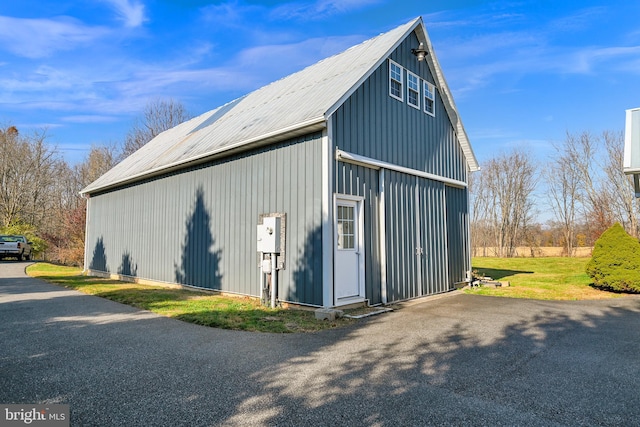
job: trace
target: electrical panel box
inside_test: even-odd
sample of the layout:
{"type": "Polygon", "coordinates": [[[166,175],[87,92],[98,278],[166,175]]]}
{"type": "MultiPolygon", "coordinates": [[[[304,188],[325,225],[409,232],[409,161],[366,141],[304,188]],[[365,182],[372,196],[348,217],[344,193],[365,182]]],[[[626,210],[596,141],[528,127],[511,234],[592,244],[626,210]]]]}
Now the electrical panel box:
{"type": "Polygon", "coordinates": [[[280,253],[281,249],[280,245],[281,239],[281,217],[263,217],[263,224],[257,224],[257,251],[264,253],[280,253]]]}

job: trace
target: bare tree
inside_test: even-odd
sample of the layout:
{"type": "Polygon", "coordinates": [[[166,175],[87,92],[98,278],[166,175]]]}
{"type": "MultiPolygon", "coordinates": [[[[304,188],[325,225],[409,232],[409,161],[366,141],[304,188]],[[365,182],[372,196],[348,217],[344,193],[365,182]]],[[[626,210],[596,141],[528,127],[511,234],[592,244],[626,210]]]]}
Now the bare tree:
{"type": "Polygon", "coordinates": [[[602,133],[601,139],[607,154],[604,166],[603,168],[607,179],[605,185],[606,191],[611,197],[611,205],[616,220],[622,224],[628,233],[635,237],[640,237],[639,223],[638,219],[640,212],[640,205],[634,191],[632,177],[624,174],[622,166],[624,155],[624,137],[622,132],[616,132],[606,131],[602,133]]]}
{"type": "Polygon", "coordinates": [[[0,227],[8,227],[13,220],[20,214],[21,208],[24,202],[24,196],[20,190],[20,181],[19,177],[22,165],[25,161],[26,155],[24,145],[20,139],[18,129],[12,126],[0,131],[0,227]]]}
{"type": "Polygon", "coordinates": [[[484,163],[482,180],[478,181],[482,188],[476,188],[476,196],[483,205],[475,207],[477,215],[476,222],[486,224],[492,235],[496,256],[505,257],[511,257],[515,255],[517,246],[531,220],[533,213],[533,195],[537,182],[537,176],[534,164],[529,155],[523,151],[516,149],[509,154],[500,155],[484,163]]]}
{"type": "Polygon", "coordinates": [[[487,222],[486,208],[488,202],[484,174],[480,172],[469,175],[468,189],[470,194],[471,216],[471,243],[473,256],[489,256],[495,254],[487,252],[492,245],[491,230],[487,222]]]}
{"type": "Polygon", "coordinates": [[[56,193],[55,208],[50,210],[48,216],[51,220],[40,229],[41,233],[49,245],[46,255],[48,259],[79,266],[83,264],[86,215],[86,201],[80,197],[79,191],[99,177],[115,165],[118,157],[118,150],[115,144],[103,146],[92,146],[84,161],[72,167],[63,162],[59,164],[55,172],[56,179],[55,195],[56,193]]]}
{"type": "Polygon", "coordinates": [[[55,189],[57,177],[55,173],[61,161],[56,151],[46,141],[47,136],[45,131],[37,131],[29,137],[30,154],[28,162],[25,166],[31,173],[31,178],[25,187],[29,193],[28,204],[25,208],[24,219],[27,223],[38,226],[43,224],[47,220],[49,211],[56,197],[55,189]]]}
{"type": "Polygon", "coordinates": [[[191,118],[182,104],[172,99],[165,100],[161,99],[157,99],[150,102],[146,105],[141,118],[137,119],[135,123],[127,134],[123,148],[122,156],[126,157],[136,151],[158,135],[163,132],[191,118]]]}
{"type": "Polygon", "coordinates": [[[550,163],[545,175],[547,183],[549,201],[556,220],[562,231],[562,245],[567,256],[574,256],[576,244],[576,231],[578,211],[581,197],[581,172],[575,149],[571,146],[572,140],[567,139],[564,145],[555,147],[557,155],[554,160],[550,163]]]}
{"type": "Polygon", "coordinates": [[[0,131],[0,227],[7,227],[17,221],[22,221],[38,227],[46,217],[47,209],[51,201],[53,187],[55,180],[54,170],[59,161],[56,151],[46,143],[46,134],[43,130],[27,136],[21,136],[16,127],[12,126],[0,131]]]}
{"type": "Polygon", "coordinates": [[[118,152],[118,147],[114,144],[108,145],[93,145],[82,163],[75,165],[74,169],[75,185],[78,192],[101,176],[116,165],[120,156],[118,152]]]}
{"type": "Polygon", "coordinates": [[[630,234],[636,237],[640,236],[640,225],[638,219],[640,212],[640,207],[637,200],[634,196],[633,185],[630,177],[625,176],[622,170],[623,160],[624,139],[622,132],[603,131],[601,135],[594,135],[588,132],[575,135],[567,133],[564,147],[565,153],[572,162],[564,167],[572,167],[579,172],[580,198],[580,203],[588,229],[588,240],[592,241],[596,239],[616,221],[620,222],[630,234]]]}
{"type": "Polygon", "coordinates": [[[587,132],[583,132],[577,136],[567,133],[565,141],[565,150],[571,158],[580,174],[581,186],[581,206],[583,210],[583,214],[587,221],[590,240],[596,240],[614,221],[614,215],[612,207],[611,193],[605,189],[602,177],[603,164],[598,159],[603,157],[600,139],[587,132]]]}

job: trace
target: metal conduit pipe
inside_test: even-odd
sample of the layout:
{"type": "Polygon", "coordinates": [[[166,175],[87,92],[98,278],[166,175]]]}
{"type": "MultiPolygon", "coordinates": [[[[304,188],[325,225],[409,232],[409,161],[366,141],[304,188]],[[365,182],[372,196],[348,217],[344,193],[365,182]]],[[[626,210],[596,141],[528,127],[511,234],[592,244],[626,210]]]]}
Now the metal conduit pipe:
{"type": "Polygon", "coordinates": [[[271,282],[272,287],[271,292],[271,308],[276,308],[276,295],[278,287],[277,270],[277,257],[275,253],[271,253],[271,273],[272,277],[271,282]]]}

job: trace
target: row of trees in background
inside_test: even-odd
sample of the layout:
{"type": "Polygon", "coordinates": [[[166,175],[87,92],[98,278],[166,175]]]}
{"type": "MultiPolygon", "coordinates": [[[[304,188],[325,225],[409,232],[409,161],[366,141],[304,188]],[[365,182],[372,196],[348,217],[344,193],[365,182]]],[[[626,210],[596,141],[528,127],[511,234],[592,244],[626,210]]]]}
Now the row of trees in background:
{"type": "Polygon", "coordinates": [[[84,256],[84,243],[86,202],[80,195],[81,190],[123,159],[134,152],[160,133],[188,119],[189,115],[182,104],[171,99],[148,102],[141,116],[132,126],[121,144],[94,145],[81,163],[72,165],[64,160],[53,144],[49,142],[45,131],[24,134],[14,126],[0,127],[0,234],[26,234],[33,242],[35,251],[46,259],[68,264],[82,265],[84,256]]]}
{"type": "Polygon", "coordinates": [[[517,253],[525,248],[532,255],[542,246],[562,246],[564,255],[573,256],[578,247],[591,246],[600,235],[615,222],[619,222],[634,237],[640,237],[639,219],[640,205],[634,194],[632,178],[622,173],[624,142],[623,133],[606,131],[599,135],[584,132],[579,134],[567,134],[563,142],[555,146],[554,156],[544,165],[536,164],[530,154],[520,148],[497,156],[484,163],[481,172],[473,175],[471,181],[471,215],[472,247],[476,256],[498,256],[509,257],[530,254],[517,253]],[[537,221],[541,214],[551,217],[544,225],[537,221]]]}

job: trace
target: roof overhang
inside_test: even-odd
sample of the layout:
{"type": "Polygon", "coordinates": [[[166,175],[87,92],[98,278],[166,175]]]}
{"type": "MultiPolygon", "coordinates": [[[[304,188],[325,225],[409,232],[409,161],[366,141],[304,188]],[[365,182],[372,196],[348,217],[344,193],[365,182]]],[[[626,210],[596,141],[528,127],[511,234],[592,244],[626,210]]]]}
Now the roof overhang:
{"type": "Polygon", "coordinates": [[[143,172],[112,183],[94,188],[88,187],[81,191],[81,195],[89,195],[107,191],[143,180],[167,174],[179,170],[184,169],[218,159],[226,157],[246,151],[266,146],[311,133],[321,131],[327,127],[327,120],[322,116],[301,123],[250,139],[239,141],[231,145],[226,146],[220,149],[186,159],[143,172]]]}

